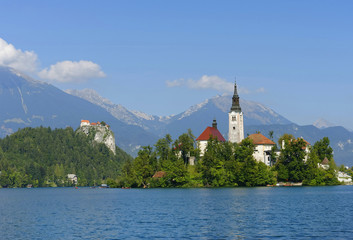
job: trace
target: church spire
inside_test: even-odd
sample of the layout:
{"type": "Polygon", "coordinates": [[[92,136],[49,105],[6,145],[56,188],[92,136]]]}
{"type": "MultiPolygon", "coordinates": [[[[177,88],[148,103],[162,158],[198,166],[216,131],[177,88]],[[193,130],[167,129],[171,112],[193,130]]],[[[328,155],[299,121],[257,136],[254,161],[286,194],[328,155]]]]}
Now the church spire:
{"type": "Polygon", "coordinates": [[[215,118],[213,120],[212,127],[216,129],[217,129],[217,122],[215,118]]]}
{"type": "Polygon", "coordinates": [[[231,111],[241,112],[241,108],[239,102],[239,96],[237,92],[237,87],[236,80],[235,78],[234,89],[234,93],[232,99],[232,106],[230,110],[231,111]]]}

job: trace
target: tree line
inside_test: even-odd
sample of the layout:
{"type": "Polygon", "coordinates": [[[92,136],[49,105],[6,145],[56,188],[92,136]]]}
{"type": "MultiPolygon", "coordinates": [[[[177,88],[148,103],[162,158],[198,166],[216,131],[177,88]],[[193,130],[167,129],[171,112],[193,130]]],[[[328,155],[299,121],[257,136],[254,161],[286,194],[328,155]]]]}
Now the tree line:
{"type": "Polygon", "coordinates": [[[15,133],[0,140],[0,187],[25,187],[29,185],[36,187],[73,186],[73,183],[68,179],[67,174],[77,174],[79,186],[92,186],[99,185],[106,182],[108,178],[117,178],[120,170],[124,161],[130,160],[133,158],[117,147],[116,156],[103,144],[94,143],[90,138],[83,134],[79,134],[69,127],[65,129],[58,129],[52,130],[51,128],[40,127],[36,128],[25,128],[20,130],[15,133]]]}
{"type": "Polygon", "coordinates": [[[336,177],[337,168],[334,162],[332,149],[328,138],[325,137],[311,146],[309,154],[305,152],[306,143],[300,138],[295,139],[292,135],[284,134],[271,151],[271,158],[272,166],[268,166],[261,162],[257,162],[253,156],[255,146],[250,138],[246,138],[240,143],[220,142],[215,139],[210,139],[202,157],[191,130],[181,135],[175,140],[168,134],[159,140],[152,146],[144,146],[138,153],[137,158],[133,158],[117,147],[115,156],[104,144],[94,143],[90,137],[79,133],[71,128],[51,130],[51,128],[39,127],[37,128],[24,128],[15,133],[0,140],[0,187],[25,187],[30,184],[35,187],[73,186],[73,182],[68,179],[67,174],[77,174],[79,186],[95,186],[106,183],[112,187],[221,187],[274,185],[278,182],[301,182],[305,185],[334,185],[339,183],[336,177]],[[329,166],[326,170],[319,166],[324,158],[328,158],[329,166]],[[194,159],[195,165],[189,165],[191,159],[194,159]]]}
{"type": "Polygon", "coordinates": [[[313,146],[309,146],[310,152],[308,156],[305,150],[307,143],[301,138],[295,139],[292,135],[286,134],[279,139],[278,145],[282,146],[283,140],[283,148],[279,148],[276,144],[271,151],[271,158],[272,166],[268,166],[261,162],[257,162],[253,156],[255,146],[250,138],[246,138],[240,143],[221,142],[211,138],[208,143],[205,153],[201,156],[195,142],[195,138],[190,130],[173,142],[169,134],[158,140],[154,146],[147,146],[142,148],[135,159],[127,162],[122,166],[121,174],[115,179],[110,179],[110,185],[114,187],[207,187],[260,186],[273,185],[279,182],[301,182],[305,185],[334,185],[339,184],[335,172],[337,168],[334,162],[332,149],[328,138],[326,137],[317,142],[313,146]],[[328,169],[321,168],[319,164],[326,157],[330,163],[328,169]],[[195,166],[189,166],[188,161],[190,156],[194,156],[196,161],[195,166]]]}

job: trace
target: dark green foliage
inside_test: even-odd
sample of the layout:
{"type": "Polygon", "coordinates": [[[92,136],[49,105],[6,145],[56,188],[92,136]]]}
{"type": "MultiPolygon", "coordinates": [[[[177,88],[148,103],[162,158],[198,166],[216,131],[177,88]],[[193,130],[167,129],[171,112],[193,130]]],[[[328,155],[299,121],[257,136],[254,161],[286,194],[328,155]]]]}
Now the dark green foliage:
{"type": "Polygon", "coordinates": [[[181,134],[179,137],[175,142],[174,145],[174,149],[180,151],[181,156],[184,161],[185,164],[188,164],[189,157],[190,155],[193,156],[195,155],[195,137],[192,133],[190,129],[189,128],[188,133],[181,134]]]}
{"type": "Polygon", "coordinates": [[[34,187],[51,186],[69,186],[73,184],[69,181],[66,174],[76,174],[78,178],[78,185],[85,186],[97,185],[105,181],[109,178],[116,179],[119,173],[122,163],[132,158],[117,147],[117,154],[115,155],[103,144],[97,144],[93,145],[88,137],[82,134],[76,134],[72,128],[50,130],[50,128],[38,127],[40,128],[25,128],[5,138],[0,140],[0,168],[1,172],[0,179],[0,185],[3,187],[24,187],[31,183],[34,187]]]}
{"type": "Polygon", "coordinates": [[[302,182],[307,185],[332,185],[339,184],[337,180],[333,158],[329,156],[331,152],[326,140],[319,141],[319,144],[315,144],[309,156],[307,161],[304,161],[306,154],[305,150],[306,144],[302,138],[295,139],[290,135],[285,135],[280,139],[284,141],[284,146],[278,158],[276,154],[276,147],[272,148],[271,155],[272,159],[277,160],[276,164],[272,167],[266,166],[263,162],[258,162],[253,158],[254,146],[253,141],[247,138],[237,145],[229,142],[220,142],[215,139],[210,139],[203,156],[199,156],[199,152],[195,147],[194,138],[190,130],[188,133],[182,134],[173,144],[170,135],[158,140],[154,147],[149,146],[142,149],[133,161],[126,161],[122,169],[121,174],[116,182],[112,182],[112,184],[120,187],[214,187],[245,186],[247,187],[273,185],[278,181],[302,182]],[[330,157],[330,168],[327,170],[323,169],[318,166],[319,160],[318,153],[326,153],[325,157],[330,157]],[[195,166],[189,166],[189,157],[195,157],[197,161],[195,166]]]}
{"type": "Polygon", "coordinates": [[[297,140],[287,139],[284,140],[285,142],[284,148],[282,148],[281,153],[278,160],[276,168],[278,171],[278,181],[284,181],[301,182],[304,178],[304,174],[305,168],[304,159],[306,154],[305,151],[306,144],[303,139],[299,138],[297,140]]]}
{"type": "Polygon", "coordinates": [[[281,153],[275,166],[275,170],[277,171],[277,177],[278,181],[301,182],[305,185],[335,185],[340,184],[337,179],[336,174],[337,176],[336,167],[333,158],[332,149],[329,145],[329,139],[325,138],[315,143],[310,152],[306,160],[305,161],[306,151],[305,153],[306,143],[302,138],[295,139],[290,135],[286,134],[280,138],[280,142],[284,141],[284,148],[281,149],[281,153]],[[326,156],[330,162],[330,166],[327,170],[319,166],[319,165],[326,156]]]}
{"type": "Polygon", "coordinates": [[[143,147],[143,149],[139,151],[138,155],[134,161],[133,163],[133,167],[137,184],[137,187],[148,187],[149,180],[150,180],[154,173],[157,169],[157,161],[155,153],[153,152],[151,146],[146,146],[148,147],[143,147]]]}
{"type": "Polygon", "coordinates": [[[205,186],[225,186],[226,182],[226,177],[225,162],[223,157],[223,153],[226,154],[226,151],[223,152],[223,147],[224,145],[219,143],[216,139],[210,139],[206,148],[206,151],[201,161],[201,171],[203,178],[205,186]]]}
{"type": "Polygon", "coordinates": [[[333,149],[329,146],[330,144],[330,139],[329,141],[328,137],[324,137],[324,138],[314,144],[312,150],[318,157],[319,162],[323,161],[325,159],[323,158],[327,158],[329,161],[333,160],[333,149]]]}
{"type": "Polygon", "coordinates": [[[119,186],[124,187],[195,187],[209,186],[211,187],[234,186],[262,186],[275,183],[275,176],[273,171],[265,164],[256,162],[252,155],[254,147],[250,139],[244,139],[241,144],[233,144],[229,142],[220,142],[215,139],[211,139],[208,144],[204,156],[200,157],[199,152],[195,147],[194,139],[191,131],[180,136],[173,144],[169,135],[157,141],[154,152],[151,147],[146,147],[140,151],[139,155],[132,163],[127,161],[123,167],[122,174],[119,178],[119,186]],[[196,166],[189,166],[188,163],[189,156],[194,157],[198,160],[196,166]],[[161,171],[165,173],[162,177],[152,177],[156,171],[161,171]]]}

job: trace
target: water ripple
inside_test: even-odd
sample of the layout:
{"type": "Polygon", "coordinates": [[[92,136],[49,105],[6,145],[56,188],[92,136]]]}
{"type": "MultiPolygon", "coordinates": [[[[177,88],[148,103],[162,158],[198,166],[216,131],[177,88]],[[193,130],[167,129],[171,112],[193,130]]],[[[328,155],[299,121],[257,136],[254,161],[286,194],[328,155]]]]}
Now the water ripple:
{"type": "Polygon", "coordinates": [[[353,188],[349,186],[331,187],[273,188],[236,188],[214,189],[94,189],[86,188],[74,189],[70,188],[14,189],[0,189],[0,208],[1,218],[0,223],[1,239],[316,239],[342,239],[353,238],[353,188]]]}

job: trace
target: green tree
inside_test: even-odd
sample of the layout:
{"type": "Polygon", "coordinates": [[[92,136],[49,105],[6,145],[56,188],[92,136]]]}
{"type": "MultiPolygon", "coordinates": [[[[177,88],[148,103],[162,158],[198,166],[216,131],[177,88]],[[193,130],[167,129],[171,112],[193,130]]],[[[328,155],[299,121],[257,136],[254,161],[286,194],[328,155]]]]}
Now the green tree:
{"type": "Polygon", "coordinates": [[[333,150],[330,146],[330,141],[328,137],[325,137],[319,141],[316,142],[312,148],[312,151],[315,152],[318,157],[320,161],[320,162],[326,158],[330,161],[333,160],[333,150]]]}
{"type": "Polygon", "coordinates": [[[136,173],[136,178],[138,187],[142,187],[146,188],[154,173],[157,169],[157,161],[155,153],[153,152],[151,146],[146,146],[148,147],[143,147],[139,152],[137,157],[136,158],[133,162],[133,168],[136,173]]]}
{"type": "Polygon", "coordinates": [[[278,145],[282,147],[284,143],[285,146],[289,144],[291,142],[295,140],[294,136],[291,134],[285,134],[281,136],[278,140],[278,145]]]}
{"type": "Polygon", "coordinates": [[[188,132],[181,135],[179,137],[174,143],[174,148],[177,154],[179,154],[180,152],[181,157],[184,161],[184,163],[186,166],[189,162],[189,157],[191,156],[195,156],[195,137],[190,129],[188,129],[188,132]]]}
{"type": "Polygon", "coordinates": [[[287,180],[295,182],[299,182],[304,179],[305,171],[304,159],[306,154],[305,151],[306,144],[302,138],[298,138],[297,140],[293,140],[289,138],[284,138],[285,144],[284,148],[281,149],[281,152],[276,165],[276,169],[278,172],[278,180],[283,181],[287,181],[287,180]],[[284,178],[287,177],[289,178],[284,178]]]}
{"type": "Polygon", "coordinates": [[[224,157],[222,155],[221,148],[222,150],[221,143],[216,139],[211,138],[208,142],[203,158],[201,160],[201,170],[204,182],[206,186],[212,186],[217,187],[226,185],[226,172],[224,167],[225,161],[224,157]]]}
{"type": "Polygon", "coordinates": [[[169,155],[171,154],[171,147],[172,139],[170,134],[168,134],[163,138],[158,140],[156,144],[155,143],[156,152],[157,156],[158,156],[160,161],[166,160],[169,159],[169,155]]]}

